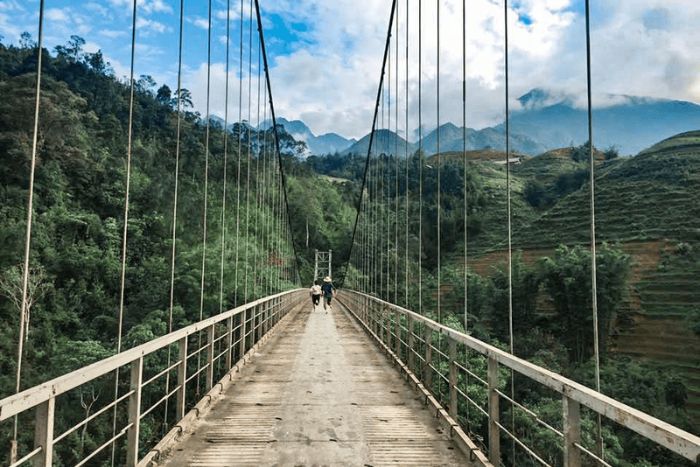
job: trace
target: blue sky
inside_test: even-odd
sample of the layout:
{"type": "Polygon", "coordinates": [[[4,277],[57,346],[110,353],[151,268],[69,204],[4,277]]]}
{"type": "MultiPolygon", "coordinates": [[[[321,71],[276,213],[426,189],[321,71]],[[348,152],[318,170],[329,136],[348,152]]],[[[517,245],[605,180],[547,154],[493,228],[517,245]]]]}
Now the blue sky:
{"type": "MultiPolygon", "coordinates": [[[[358,138],[369,130],[390,4],[390,0],[260,0],[271,67],[273,91],[279,116],[303,119],[317,133],[334,131],[358,138]]],[[[695,0],[594,0],[593,5],[593,73],[598,105],[606,105],[606,94],[625,94],[700,101],[700,67],[694,51],[700,50],[700,3],[695,0]]],[[[585,88],[583,0],[513,0],[510,5],[511,96],[517,109],[516,98],[534,87],[546,87],[555,93],[583,97],[585,88]]],[[[45,43],[49,48],[66,42],[73,33],[85,38],[87,51],[102,50],[119,76],[128,74],[132,0],[46,0],[45,43]]],[[[479,128],[503,119],[503,3],[499,0],[467,0],[468,68],[467,90],[471,103],[468,126],[479,128]]],[[[176,84],[179,0],[139,0],[136,63],[137,74],[151,74],[158,83],[176,84]]],[[[443,119],[461,122],[461,0],[441,0],[441,96],[443,119]]],[[[207,0],[185,0],[184,86],[192,91],[197,109],[204,111],[206,100],[207,0]]],[[[224,116],[226,0],[212,0],[212,113],[224,116]]],[[[0,34],[5,42],[15,42],[21,32],[28,31],[36,37],[38,0],[0,0],[0,34]]],[[[436,83],[435,28],[434,2],[424,0],[424,95],[434,95],[436,83]]],[[[240,0],[231,0],[231,68],[229,112],[237,113],[240,22],[240,0]]],[[[399,49],[405,48],[406,9],[409,4],[409,46],[413,65],[417,60],[417,0],[399,0],[399,49]]],[[[412,64],[408,79],[411,96],[415,95],[418,75],[412,64]]],[[[249,0],[244,0],[244,44],[248,43],[249,0]]],[[[433,120],[434,106],[423,103],[426,121],[433,120]]],[[[417,107],[414,99],[407,104],[413,121],[417,107]]],[[[256,80],[257,55],[253,53],[253,75],[256,80]]],[[[244,56],[244,71],[248,65],[248,55],[244,56]]]]}

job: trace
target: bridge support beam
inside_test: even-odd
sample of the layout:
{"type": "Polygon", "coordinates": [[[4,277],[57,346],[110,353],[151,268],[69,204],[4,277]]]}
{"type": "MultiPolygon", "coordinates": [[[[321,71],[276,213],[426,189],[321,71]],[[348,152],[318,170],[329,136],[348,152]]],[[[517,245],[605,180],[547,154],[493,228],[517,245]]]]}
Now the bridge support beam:
{"type": "Polygon", "coordinates": [[[498,363],[494,358],[488,357],[487,381],[488,385],[488,401],[489,423],[488,435],[489,441],[489,460],[494,465],[500,465],[501,454],[500,453],[500,432],[498,424],[500,419],[499,408],[499,396],[497,392],[499,381],[499,372],[498,363]]]}
{"type": "Polygon", "coordinates": [[[50,397],[48,400],[37,407],[35,418],[36,418],[34,448],[42,447],[42,451],[35,457],[33,463],[34,467],[50,467],[54,464],[52,460],[53,452],[54,425],[55,397],[50,397]]]}
{"type": "Polygon", "coordinates": [[[179,386],[176,396],[176,420],[180,420],[185,416],[186,398],[187,361],[187,355],[188,349],[187,342],[188,338],[184,336],[178,343],[178,358],[179,364],[177,368],[178,388],[179,386]]]}
{"type": "Polygon", "coordinates": [[[248,312],[247,308],[240,313],[240,327],[239,325],[240,330],[239,349],[239,359],[242,359],[246,352],[246,324],[248,312]]]}
{"type": "Polygon", "coordinates": [[[215,333],[215,325],[211,325],[207,330],[207,359],[206,382],[206,393],[213,387],[214,365],[215,345],[214,347],[215,333]]]}
{"type": "Polygon", "coordinates": [[[581,436],[580,403],[564,395],[563,398],[563,421],[564,443],[564,467],[581,467],[581,452],[575,445],[581,441],[581,436]]]}
{"type": "Polygon", "coordinates": [[[448,352],[449,360],[449,414],[456,422],[458,419],[458,408],[457,385],[457,367],[456,363],[457,353],[457,345],[455,339],[449,339],[449,348],[448,352]]]}
{"type": "Polygon", "coordinates": [[[411,371],[415,372],[415,352],[414,348],[415,346],[414,325],[414,321],[412,317],[408,316],[407,318],[408,340],[407,358],[408,362],[408,367],[411,371]]]}
{"type": "Polygon", "coordinates": [[[433,393],[432,381],[433,377],[432,360],[432,329],[427,326],[423,326],[424,330],[425,351],[424,374],[424,380],[426,388],[432,393],[433,393]]]}
{"type": "Polygon", "coordinates": [[[128,405],[128,419],[129,427],[127,433],[127,454],[126,463],[127,467],[134,467],[138,464],[141,408],[141,395],[143,375],[143,357],[141,357],[131,363],[130,391],[132,391],[128,405]]]}
{"type": "Polygon", "coordinates": [[[231,369],[232,365],[232,356],[233,348],[232,350],[233,342],[233,317],[227,318],[227,331],[226,344],[227,348],[226,355],[226,370],[227,372],[231,369]]]}
{"type": "Polygon", "coordinates": [[[401,313],[397,310],[395,313],[395,351],[397,358],[403,361],[401,354],[401,313]]]}

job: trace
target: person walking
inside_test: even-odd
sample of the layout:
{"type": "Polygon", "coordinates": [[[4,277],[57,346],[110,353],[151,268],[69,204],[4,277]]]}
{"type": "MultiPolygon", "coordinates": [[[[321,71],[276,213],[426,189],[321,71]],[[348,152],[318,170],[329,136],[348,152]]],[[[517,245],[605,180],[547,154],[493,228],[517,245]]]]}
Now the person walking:
{"type": "Polygon", "coordinates": [[[312,311],[315,310],[316,306],[319,305],[320,300],[322,292],[322,289],[320,285],[319,286],[319,281],[315,281],[311,288],[309,289],[309,293],[312,300],[312,311]]]}
{"type": "Polygon", "coordinates": [[[336,290],[332,282],[331,278],[327,276],[323,281],[324,282],[321,288],[324,298],[324,311],[332,307],[331,303],[334,296],[335,296],[336,290]]]}

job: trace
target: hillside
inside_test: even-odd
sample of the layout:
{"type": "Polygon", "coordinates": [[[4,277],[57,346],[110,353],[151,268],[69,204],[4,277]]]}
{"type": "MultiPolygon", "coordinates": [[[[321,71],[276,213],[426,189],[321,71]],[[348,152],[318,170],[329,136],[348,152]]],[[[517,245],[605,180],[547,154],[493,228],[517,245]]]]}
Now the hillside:
{"type": "MultiPolygon", "coordinates": [[[[699,131],[670,138],[632,158],[609,161],[598,166],[596,176],[596,220],[598,241],[608,242],[670,238],[682,241],[699,241],[698,230],[700,226],[700,145],[697,140],[699,131]]],[[[588,218],[590,214],[587,184],[580,189],[566,196],[529,226],[516,226],[514,238],[515,245],[520,248],[535,248],[560,243],[576,243],[589,241],[588,218]]],[[[534,159],[522,165],[537,164],[538,160],[534,159]]]]}
{"type": "MultiPolygon", "coordinates": [[[[599,156],[596,180],[596,232],[598,241],[615,242],[632,257],[632,274],[629,289],[613,327],[612,351],[644,360],[663,368],[672,368],[680,372],[689,391],[688,410],[700,415],[700,337],[697,328],[700,293],[696,286],[700,281],[700,157],[700,131],[680,134],[662,141],[632,158],[605,161],[599,156]]],[[[590,239],[588,185],[585,181],[581,188],[564,196],[553,205],[534,214],[513,216],[513,248],[523,251],[523,260],[532,265],[545,256],[551,256],[558,244],[588,244],[590,239]]],[[[514,214],[521,208],[519,186],[533,179],[552,186],[563,176],[582,171],[587,177],[587,164],[576,162],[571,158],[571,149],[562,149],[531,158],[512,168],[515,178],[513,189],[514,214]]],[[[490,274],[494,264],[505,260],[504,242],[494,235],[487,242],[480,234],[470,246],[470,260],[472,269],[482,275],[490,274]],[[480,246],[493,252],[484,254],[480,246]]],[[[546,312],[552,308],[546,300],[540,300],[539,310],[546,312]]],[[[496,204],[496,213],[504,210],[496,204]]]]}

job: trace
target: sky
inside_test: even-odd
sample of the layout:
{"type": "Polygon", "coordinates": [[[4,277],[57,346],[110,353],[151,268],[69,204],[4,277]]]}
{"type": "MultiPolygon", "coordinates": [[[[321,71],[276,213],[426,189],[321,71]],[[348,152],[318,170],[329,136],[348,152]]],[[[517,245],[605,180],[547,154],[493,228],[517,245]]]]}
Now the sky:
{"type": "MultiPolygon", "coordinates": [[[[302,119],[317,134],[333,132],[358,139],[370,131],[391,4],[391,0],[260,0],[276,114],[289,119],[302,119]]],[[[700,63],[695,52],[700,49],[700,1],[694,0],[591,0],[592,77],[596,108],[620,101],[610,95],[632,95],[700,102],[700,63]]],[[[438,0],[423,0],[421,16],[422,66],[421,80],[423,125],[430,128],[447,121],[462,124],[462,57],[466,55],[467,127],[480,128],[502,122],[505,102],[504,49],[505,12],[503,0],[466,0],[466,22],[461,21],[463,0],[439,0],[440,69],[437,65],[438,0]],[[440,82],[440,119],[437,114],[437,76],[440,82]],[[467,32],[466,52],[462,47],[462,30],[467,32]]],[[[510,0],[508,9],[510,74],[508,98],[512,109],[518,111],[518,97],[535,87],[549,89],[553,96],[572,95],[579,106],[585,103],[585,22],[582,0],[510,0]]],[[[212,0],[210,112],[224,119],[226,108],[226,47],[229,43],[228,120],[238,120],[240,94],[242,95],[241,118],[257,122],[258,40],[253,28],[250,53],[250,0],[212,0]],[[243,33],[243,61],[239,51],[243,33]]],[[[45,0],[45,47],[65,44],[73,33],[84,38],[86,52],[102,50],[118,77],[129,76],[133,0],[45,0]]],[[[180,13],[180,0],[138,0],[135,66],[136,75],[151,75],[157,83],[176,88],[180,13]]],[[[384,101],[403,116],[408,105],[409,125],[402,117],[397,131],[412,137],[418,125],[418,0],[398,0],[398,34],[394,31],[391,48],[391,97],[384,101]],[[409,67],[406,72],[406,37],[408,32],[409,67]],[[396,63],[397,37],[400,57],[396,63]],[[404,95],[408,85],[408,104],[404,95]],[[396,65],[399,81],[396,87],[396,65]]],[[[192,92],[196,109],[205,115],[207,106],[208,1],[184,0],[183,86],[192,92]]],[[[39,0],[0,0],[0,34],[4,43],[16,43],[23,30],[37,37],[39,0]]]]}

